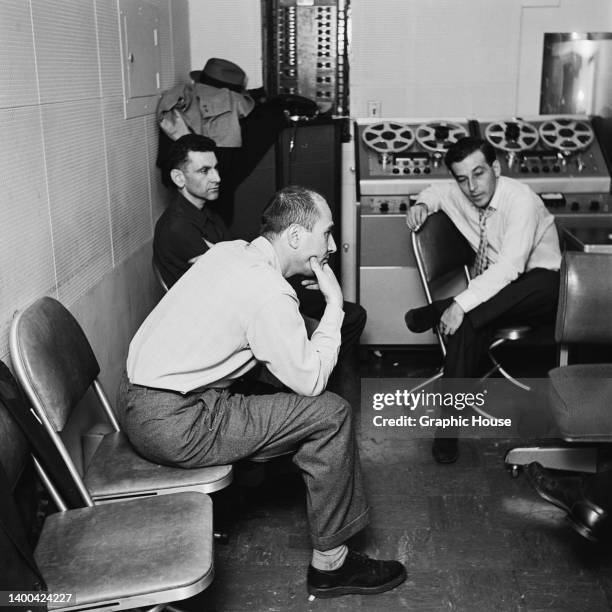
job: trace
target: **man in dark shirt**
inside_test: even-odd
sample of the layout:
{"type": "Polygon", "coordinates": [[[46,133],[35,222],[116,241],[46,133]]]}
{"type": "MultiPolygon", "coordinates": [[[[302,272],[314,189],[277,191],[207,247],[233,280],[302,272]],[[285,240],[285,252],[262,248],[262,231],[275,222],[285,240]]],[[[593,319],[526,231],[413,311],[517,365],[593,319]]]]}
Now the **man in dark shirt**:
{"type": "MultiPolygon", "coordinates": [[[[213,140],[197,134],[189,134],[181,137],[172,144],[166,160],[166,169],[177,190],[167,208],[157,222],[153,241],[154,261],[166,285],[170,287],[182,276],[195,260],[217,242],[235,239],[222,219],[207,203],[218,200],[221,181],[217,168],[216,147],[213,140]]],[[[366,311],[359,305],[345,301],[343,308],[345,315],[341,330],[342,341],[340,354],[343,358],[350,349],[356,347],[366,322],[366,311]]],[[[307,309],[301,308],[301,312],[306,318],[321,319],[325,304],[321,296],[316,296],[320,299],[309,299],[307,309]]],[[[293,285],[300,298],[301,287],[293,285]]]]}
{"type": "Polygon", "coordinates": [[[170,288],[193,263],[194,259],[206,252],[212,244],[233,238],[220,216],[206,204],[218,200],[221,179],[217,170],[217,161],[214,141],[201,135],[189,134],[178,139],[171,148],[168,160],[171,178],[177,190],[173,196],[167,208],[157,222],[153,241],[154,260],[166,285],[170,288]]]}

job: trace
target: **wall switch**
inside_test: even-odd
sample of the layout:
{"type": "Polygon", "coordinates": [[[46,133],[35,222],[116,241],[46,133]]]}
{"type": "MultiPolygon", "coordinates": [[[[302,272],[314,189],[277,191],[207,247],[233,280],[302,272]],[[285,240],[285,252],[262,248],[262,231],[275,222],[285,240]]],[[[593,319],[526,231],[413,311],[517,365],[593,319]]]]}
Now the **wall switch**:
{"type": "Polygon", "coordinates": [[[382,105],[381,101],[367,101],[367,109],[368,117],[379,117],[381,114],[381,109],[382,105]]]}

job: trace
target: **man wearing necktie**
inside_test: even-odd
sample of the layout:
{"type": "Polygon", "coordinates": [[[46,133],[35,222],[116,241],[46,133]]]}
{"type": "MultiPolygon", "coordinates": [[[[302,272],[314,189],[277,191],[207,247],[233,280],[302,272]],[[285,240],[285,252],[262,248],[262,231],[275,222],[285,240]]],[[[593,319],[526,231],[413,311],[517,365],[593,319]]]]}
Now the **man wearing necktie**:
{"type": "MultiPolygon", "coordinates": [[[[414,231],[420,227],[428,215],[437,211],[444,211],[475,251],[472,278],[466,289],[453,298],[437,301],[430,305],[408,311],[405,321],[410,330],[416,333],[427,331],[436,325],[446,337],[447,351],[444,367],[444,377],[458,379],[479,377],[480,364],[489,344],[492,328],[519,324],[540,325],[554,321],[557,305],[561,256],[554,218],[531,188],[517,180],[502,176],[493,146],[479,138],[465,137],[450,146],[445,157],[445,163],[456,182],[427,188],[418,195],[416,205],[409,209],[406,219],[408,227],[414,231]]],[[[457,438],[435,437],[432,452],[439,463],[453,463],[458,457],[457,438]]]]}

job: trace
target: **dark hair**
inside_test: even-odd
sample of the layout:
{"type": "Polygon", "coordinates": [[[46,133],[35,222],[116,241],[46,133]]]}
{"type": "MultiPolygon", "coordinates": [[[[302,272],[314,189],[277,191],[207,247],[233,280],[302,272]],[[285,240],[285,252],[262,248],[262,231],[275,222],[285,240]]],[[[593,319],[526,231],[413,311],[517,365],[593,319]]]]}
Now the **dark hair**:
{"type": "Polygon", "coordinates": [[[188,160],[188,156],[190,152],[216,152],[216,144],[212,139],[198,134],[187,134],[176,140],[171,146],[166,161],[165,168],[168,173],[174,169],[182,169],[182,167],[188,160]]]}
{"type": "Polygon", "coordinates": [[[496,155],[494,147],[487,141],[481,138],[469,137],[464,137],[459,139],[454,143],[449,146],[444,160],[447,167],[452,174],[452,164],[463,161],[467,157],[476,151],[482,151],[486,161],[491,166],[496,159],[496,155]]]}
{"type": "Polygon", "coordinates": [[[315,191],[299,186],[287,186],[276,192],[262,213],[261,235],[269,238],[280,234],[293,223],[303,226],[306,230],[311,231],[314,225],[321,215],[315,198],[325,199],[315,191]]]}

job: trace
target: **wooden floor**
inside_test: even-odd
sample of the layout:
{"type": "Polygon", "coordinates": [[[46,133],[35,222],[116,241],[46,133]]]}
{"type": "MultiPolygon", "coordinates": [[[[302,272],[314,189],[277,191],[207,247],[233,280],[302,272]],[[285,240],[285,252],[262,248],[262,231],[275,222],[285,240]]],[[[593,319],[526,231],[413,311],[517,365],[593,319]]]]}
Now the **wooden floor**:
{"type": "MultiPolygon", "coordinates": [[[[179,605],[188,609],[223,612],[371,610],[389,612],[397,610],[434,611],[604,611],[612,609],[612,545],[593,545],[575,533],[568,525],[562,511],[538,498],[523,475],[513,479],[503,465],[504,452],[517,441],[494,439],[474,439],[461,441],[461,456],[454,465],[437,465],[431,458],[431,440],[401,431],[360,426],[359,435],[362,461],[372,512],[372,524],[352,543],[375,557],[400,559],[408,569],[408,581],[391,592],[375,596],[349,596],[333,599],[308,601],[305,582],[310,553],[304,508],[304,490],[299,477],[285,461],[267,464],[264,482],[258,486],[234,486],[215,501],[215,511],[230,535],[230,543],[215,546],[215,580],[203,594],[179,605]]],[[[360,368],[362,378],[399,378],[425,374],[435,369],[437,353],[402,352],[364,355],[360,368]]],[[[550,354],[535,352],[536,369],[547,370],[550,354]]],[[[347,393],[356,411],[360,410],[360,394],[357,383],[347,393]]],[[[261,474],[247,471],[239,477],[244,482],[256,480],[261,474]]]]}

